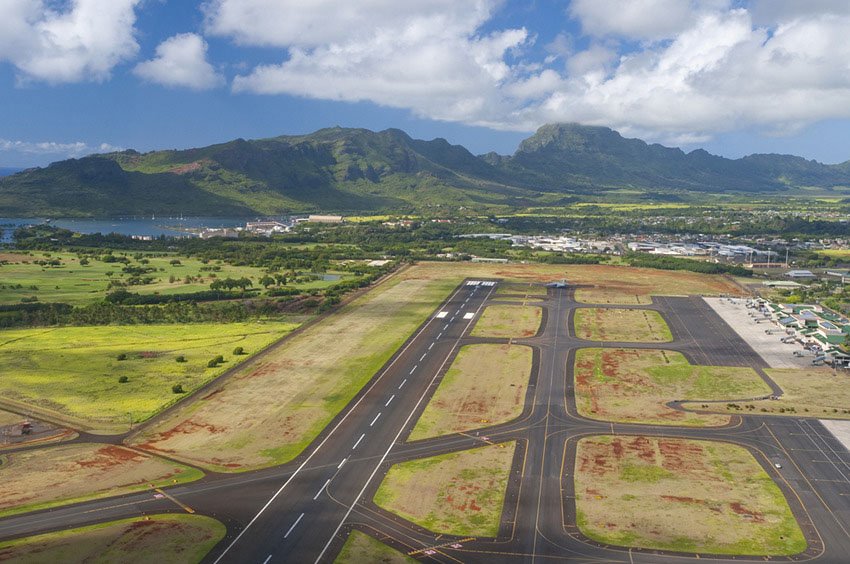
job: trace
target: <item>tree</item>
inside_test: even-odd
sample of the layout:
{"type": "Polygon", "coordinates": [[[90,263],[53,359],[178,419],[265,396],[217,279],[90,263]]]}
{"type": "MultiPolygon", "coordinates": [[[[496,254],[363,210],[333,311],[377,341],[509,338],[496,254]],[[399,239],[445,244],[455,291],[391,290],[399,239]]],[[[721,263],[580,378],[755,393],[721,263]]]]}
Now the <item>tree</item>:
{"type": "Polygon", "coordinates": [[[233,355],[237,356],[245,354],[244,349],[242,346],[236,346],[233,351],[233,355]]]}
{"type": "Polygon", "coordinates": [[[266,288],[275,284],[275,278],[271,276],[267,275],[266,275],[262,277],[261,277],[259,281],[260,284],[266,288]]]}
{"type": "Polygon", "coordinates": [[[123,384],[129,382],[129,380],[128,376],[124,375],[123,375],[118,378],[118,382],[123,384]]]}
{"type": "Polygon", "coordinates": [[[180,355],[175,358],[176,362],[181,363],[185,363],[186,361],[186,359],[184,355],[180,355]]]}
{"type": "Polygon", "coordinates": [[[172,392],[175,394],[180,394],[185,393],[182,384],[176,384],[172,386],[172,392]]]}

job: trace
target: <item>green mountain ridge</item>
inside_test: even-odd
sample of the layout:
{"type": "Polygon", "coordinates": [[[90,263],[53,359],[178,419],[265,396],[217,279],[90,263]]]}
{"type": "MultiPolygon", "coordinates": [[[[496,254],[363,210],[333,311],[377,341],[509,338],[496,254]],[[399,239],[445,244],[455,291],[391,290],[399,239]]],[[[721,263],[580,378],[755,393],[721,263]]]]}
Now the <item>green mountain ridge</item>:
{"type": "Polygon", "coordinates": [[[187,215],[232,216],[268,215],[324,210],[349,211],[412,210],[430,206],[469,206],[479,208],[505,206],[554,205],[626,188],[671,195],[702,193],[772,193],[807,187],[830,188],[850,185],[850,162],[829,166],[789,155],[752,155],[735,161],[697,150],[689,153],[636,139],[627,139],[609,128],[564,124],[543,125],[535,134],[522,142],[513,156],[490,154],[478,156],[443,139],[416,140],[397,128],[376,132],[364,129],[326,128],[307,135],[293,135],[254,140],[240,139],[200,148],[142,153],[132,150],[67,160],[0,178],[0,216],[103,216],[181,213],[187,215]]]}

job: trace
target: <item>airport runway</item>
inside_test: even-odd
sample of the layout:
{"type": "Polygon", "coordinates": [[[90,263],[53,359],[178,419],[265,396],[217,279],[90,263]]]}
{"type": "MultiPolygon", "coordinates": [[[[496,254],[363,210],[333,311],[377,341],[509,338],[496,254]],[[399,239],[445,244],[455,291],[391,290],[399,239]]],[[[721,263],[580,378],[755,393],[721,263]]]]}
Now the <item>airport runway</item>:
{"type": "MultiPolygon", "coordinates": [[[[208,556],[208,562],[332,562],[354,527],[419,560],[437,562],[620,562],[625,563],[696,562],[696,555],[602,546],[584,537],[575,525],[575,505],[571,475],[578,438],[598,433],[728,440],[748,448],[785,494],[810,543],[806,553],[773,561],[849,562],[850,556],[850,453],[815,419],[769,417],[756,415],[734,416],[727,427],[703,429],[614,424],[578,417],[573,390],[572,359],[577,349],[604,345],[575,338],[571,321],[576,306],[572,289],[549,289],[546,299],[531,302],[544,308],[543,325],[535,337],[513,340],[534,349],[534,368],[522,416],[514,421],[469,432],[409,443],[405,440],[461,345],[501,340],[469,337],[469,330],[491,297],[497,281],[479,280],[464,282],[300,457],[286,466],[238,475],[212,475],[198,482],[166,490],[172,499],[147,492],[0,519],[0,539],[137,515],[182,509],[173,500],[225,522],[229,536],[208,556]],[[385,473],[394,463],[506,441],[518,442],[498,538],[464,539],[427,531],[380,508],[371,501],[385,473]]],[[[607,347],[649,348],[680,351],[694,364],[752,366],[777,392],[778,388],[763,372],[764,362],[700,297],[654,298],[654,304],[634,307],[659,310],[672,330],[674,342],[659,344],[603,343],[607,347]]],[[[717,558],[699,554],[699,558],[722,562],[765,561],[762,557],[717,558]]]]}

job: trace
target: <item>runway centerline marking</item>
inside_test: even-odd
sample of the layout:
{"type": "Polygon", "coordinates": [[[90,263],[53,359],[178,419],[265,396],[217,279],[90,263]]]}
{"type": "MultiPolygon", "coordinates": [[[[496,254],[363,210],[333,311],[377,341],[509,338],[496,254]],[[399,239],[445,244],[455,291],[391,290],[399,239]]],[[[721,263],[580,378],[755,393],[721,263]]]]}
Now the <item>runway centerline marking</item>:
{"type": "Polygon", "coordinates": [[[441,338],[443,333],[441,331],[436,338],[436,339],[440,339],[441,338]]]}
{"type": "Polygon", "coordinates": [[[424,359],[427,355],[427,352],[423,354],[420,358],[420,362],[424,360],[424,359]]]}
{"type": "Polygon", "coordinates": [[[404,386],[407,381],[407,379],[404,379],[398,387],[399,391],[404,386]]]}
{"type": "Polygon", "coordinates": [[[284,539],[286,539],[303,518],[305,514],[303,513],[302,512],[293,524],[289,529],[284,536],[284,539]]]}
{"type": "Polygon", "coordinates": [[[379,412],[372,421],[369,426],[371,427],[377,422],[381,415],[381,412],[379,412]]]}
{"type": "Polygon", "coordinates": [[[328,479],[324,484],[317,492],[313,498],[314,502],[330,483],[332,479],[328,479]]]}
{"type": "Polygon", "coordinates": [[[340,463],[337,468],[337,470],[341,469],[343,465],[347,462],[348,458],[349,457],[345,457],[340,463]]]}
{"type": "Polygon", "coordinates": [[[412,375],[414,371],[418,368],[418,365],[416,365],[410,370],[409,374],[412,375]]]}
{"type": "Polygon", "coordinates": [[[263,563],[264,564],[268,564],[272,557],[271,553],[265,560],[263,563]]]}
{"type": "Polygon", "coordinates": [[[352,448],[352,450],[356,449],[357,447],[360,443],[365,437],[365,433],[363,434],[361,434],[361,435],[355,443],[352,448]]]}
{"type": "Polygon", "coordinates": [[[433,341],[429,346],[428,349],[429,350],[431,350],[434,345],[433,341]]]}
{"type": "Polygon", "coordinates": [[[392,402],[395,397],[395,395],[392,395],[387,402],[386,401],[385,407],[388,407],[391,402],[392,402]]]}

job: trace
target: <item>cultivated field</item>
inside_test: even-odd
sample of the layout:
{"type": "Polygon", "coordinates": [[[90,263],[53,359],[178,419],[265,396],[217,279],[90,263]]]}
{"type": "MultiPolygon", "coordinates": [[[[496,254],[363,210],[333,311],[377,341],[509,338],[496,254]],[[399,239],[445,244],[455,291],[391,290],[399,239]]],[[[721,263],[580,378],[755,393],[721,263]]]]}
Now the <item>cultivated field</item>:
{"type": "Polygon", "coordinates": [[[199,562],[226,533],[224,525],[211,518],[199,515],[161,514],[146,519],[130,519],[100,524],[87,527],[51,533],[0,543],[0,561],[12,561],[20,564],[67,563],[108,564],[118,562],[132,562],[142,564],[179,564],[199,562]]]}
{"type": "Polygon", "coordinates": [[[411,564],[417,561],[399,552],[364,533],[354,530],[350,534],[338,557],[334,560],[334,564],[360,564],[365,562],[379,564],[411,564]]]}
{"type": "Polygon", "coordinates": [[[494,537],[498,534],[498,529],[514,452],[515,442],[496,445],[397,464],[391,467],[374,498],[376,504],[434,532],[463,536],[494,537]]]}
{"type": "Polygon", "coordinates": [[[202,473],[194,469],[122,447],[110,445],[76,444],[11,453],[0,456],[0,481],[4,485],[0,490],[0,516],[28,511],[100,497],[115,495],[148,488],[152,485],[161,486],[189,482],[202,477],[202,473]]]}
{"type": "Polygon", "coordinates": [[[477,344],[464,346],[445,375],[433,397],[417,423],[408,440],[417,440],[452,433],[465,431],[487,425],[507,422],[522,414],[526,391],[532,367],[532,350],[525,346],[501,344],[477,344]]]}
{"type": "Polygon", "coordinates": [[[666,406],[667,401],[688,399],[717,400],[754,397],[769,394],[771,390],[751,368],[690,365],[680,353],[669,351],[625,349],[581,349],[576,353],[575,372],[575,395],[579,414],[592,419],[607,421],[667,425],[702,426],[720,426],[729,422],[727,415],[686,413],[666,406]]]}
{"type": "Polygon", "coordinates": [[[576,336],[585,340],[617,342],[672,342],[672,335],[669,328],[663,318],[658,312],[651,310],[603,308],[577,308],[575,312],[574,322],[576,336]]]}
{"type": "Polygon", "coordinates": [[[382,284],[337,312],[295,336],[259,360],[246,365],[214,391],[183,407],[133,440],[133,444],[220,471],[241,471],[285,463],[299,454],[395,352],[407,338],[452,291],[456,282],[407,279],[397,277],[382,284]]]}
{"type": "Polygon", "coordinates": [[[488,305],[484,310],[471,332],[471,336],[497,338],[516,338],[531,337],[535,335],[540,327],[542,316],[542,308],[535,306],[503,305],[488,305]]]}
{"type": "Polygon", "coordinates": [[[760,555],[793,555],[806,549],[805,539],[781,491],[748,451],[739,446],[707,441],[621,436],[597,436],[583,439],[578,442],[575,475],[577,524],[585,535],[596,541],[615,545],[711,554],[760,555]]]}
{"type": "Polygon", "coordinates": [[[250,323],[41,328],[0,331],[0,402],[9,401],[21,408],[66,422],[77,428],[113,433],[127,431],[130,423],[142,421],[185,396],[172,391],[172,386],[181,385],[185,393],[192,391],[294,329],[297,324],[277,322],[250,322],[250,323]],[[214,368],[208,368],[209,360],[221,354],[226,361],[214,368]],[[238,345],[244,348],[245,355],[231,354],[238,345]],[[124,384],[118,381],[122,376],[128,378],[124,384]]]}
{"type": "Polygon", "coordinates": [[[765,400],[704,405],[706,404],[688,403],[683,406],[689,409],[705,409],[730,413],[747,413],[765,415],[778,415],[802,417],[815,417],[823,419],[850,419],[850,392],[846,374],[834,372],[831,368],[812,368],[806,369],[767,369],[766,373],[782,388],[784,394],[776,400],[765,400]]]}

